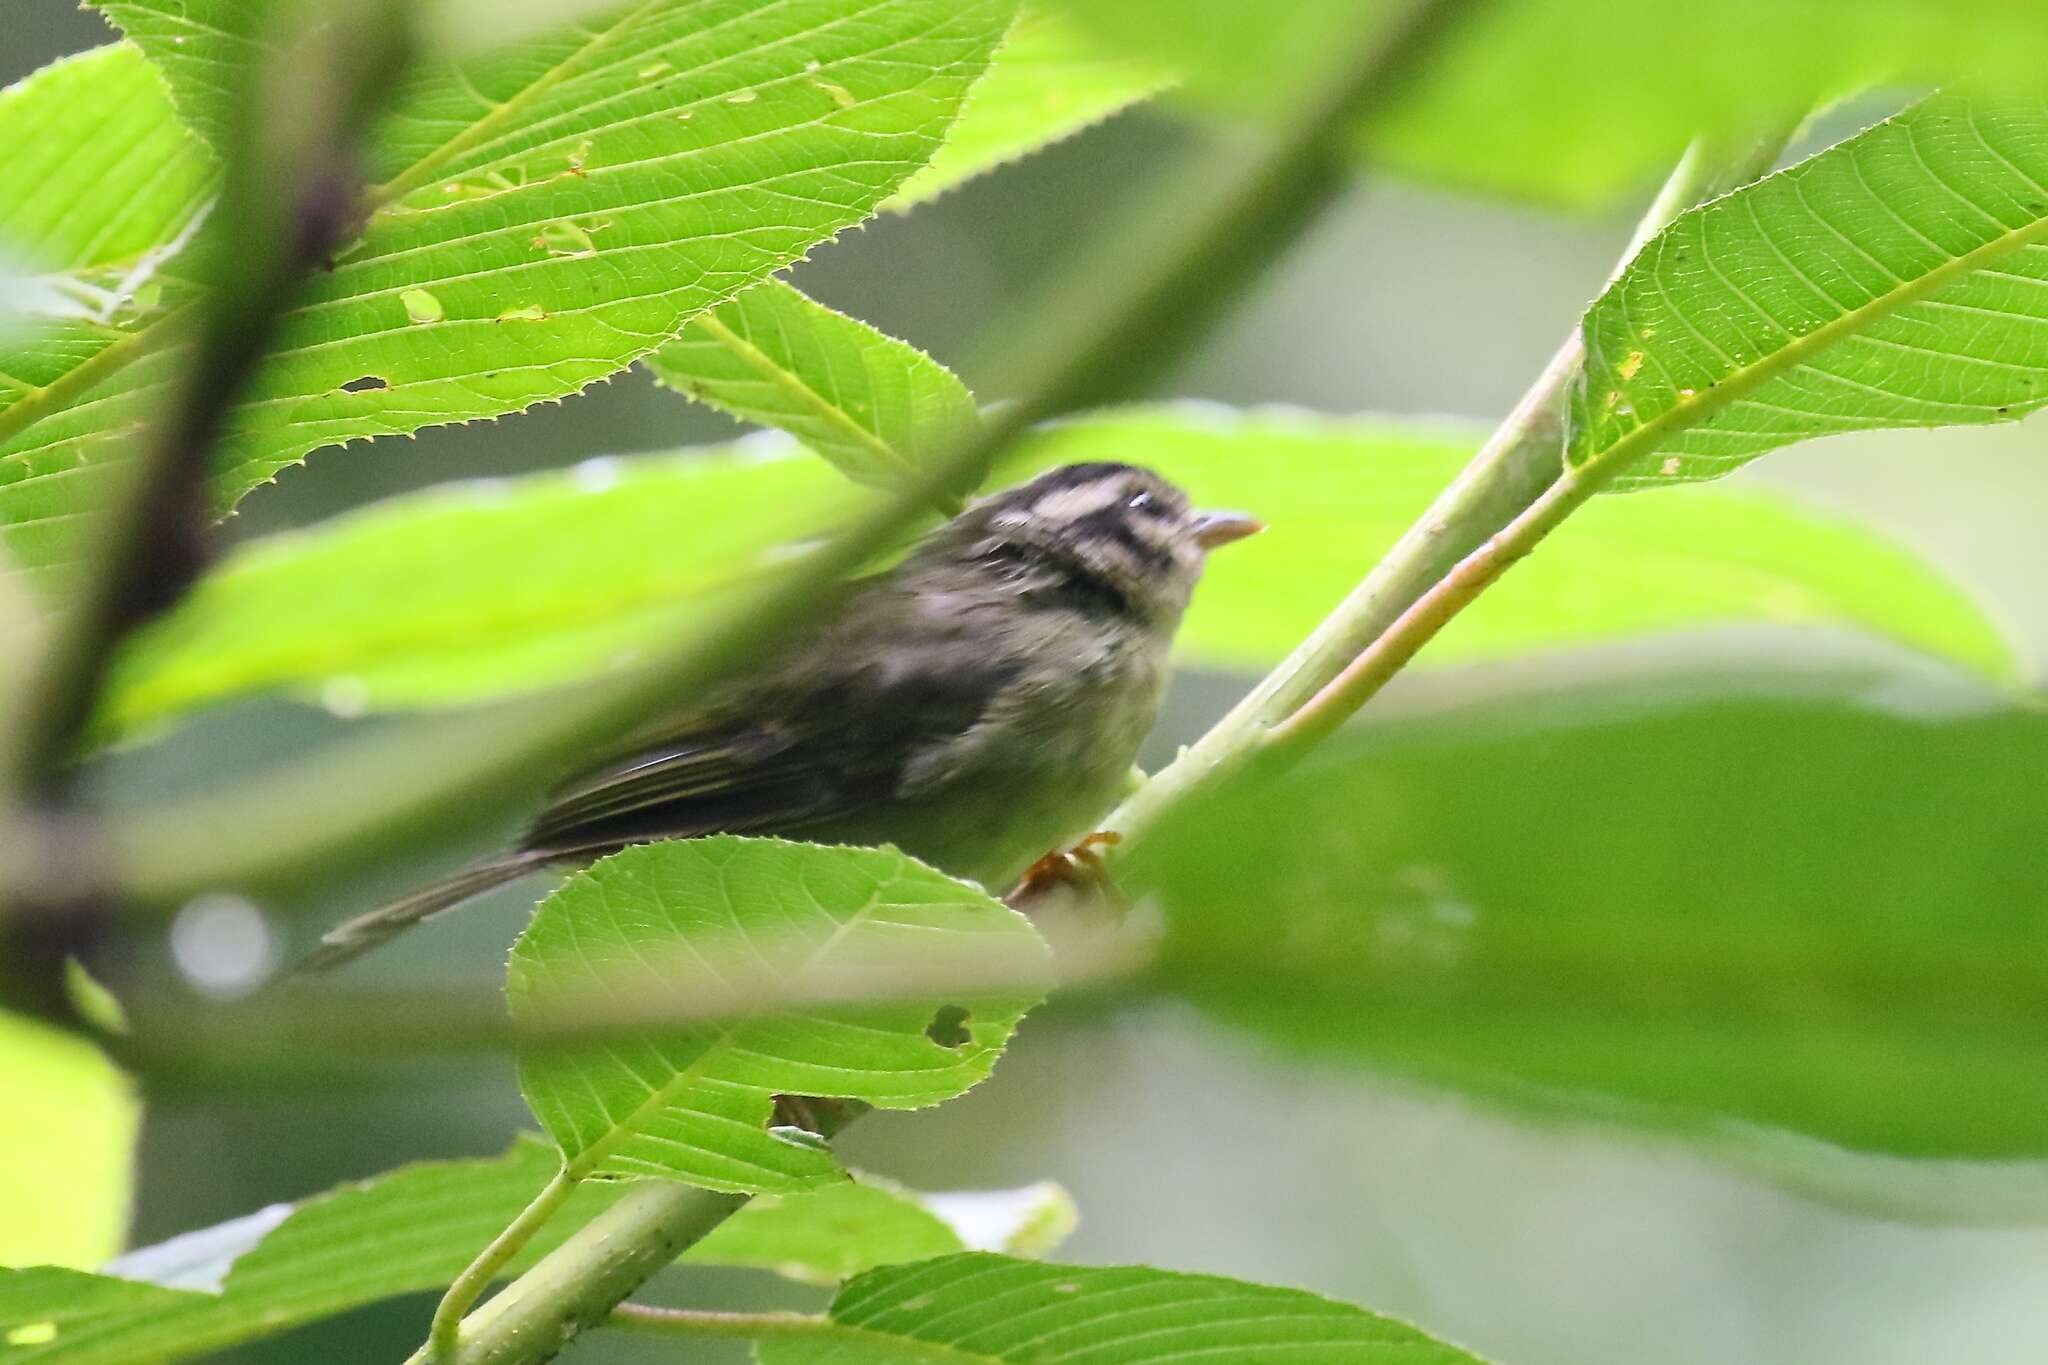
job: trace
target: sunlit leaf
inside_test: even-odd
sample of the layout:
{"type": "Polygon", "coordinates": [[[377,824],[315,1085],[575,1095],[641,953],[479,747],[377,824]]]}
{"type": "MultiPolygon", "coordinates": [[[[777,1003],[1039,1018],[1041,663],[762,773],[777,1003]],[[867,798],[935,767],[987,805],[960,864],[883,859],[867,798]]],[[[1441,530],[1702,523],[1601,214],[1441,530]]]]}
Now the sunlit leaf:
{"type": "Polygon", "coordinates": [[[812,1336],[763,1339],[755,1345],[760,1365],[887,1365],[943,1359],[961,1365],[1050,1365],[1054,1362],[1102,1361],[1125,1365],[1162,1365],[1192,1361],[1313,1362],[1317,1365],[1472,1365],[1476,1358],[1396,1321],[1303,1291],[1138,1267],[1061,1266],[971,1254],[875,1270],[845,1286],[829,1307],[829,1326],[812,1336]]]}
{"type": "Polygon", "coordinates": [[[2048,100],[1941,96],[1795,167],[1682,216],[1654,240],[1594,307],[1586,321],[1587,375],[1573,403],[1572,459],[1619,464],[1624,488],[1715,476],[1771,449],[1815,436],[1874,429],[2015,421],[2048,401],[2048,100]]]}
{"type": "MultiPolygon", "coordinates": [[[[538,1193],[560,1164],[552,1144],[524,1136],[500,1157],[415,1164],[369,1181],[352,1183],[294,1205],[279,1205],[124,1255],[96,1275],[44,1266],[0,1272],[0,1362],[64,1362],[68,1365],[151,1365],[219,1351],[378,1300],[443,1287],[538,1193]]],[[[964,1240],[938,1213],[950,1196],[926,1196],[863,1180],[749,1202],[686,1255],[691,1264],[751,1266],[830,1283],[878,1265],[960,1251],[964,1240]]],[[[585,1185],[505,1270],[508,1276],[528,1266],[631,1187],[601,1182],[585,1185]]],[[[1053,1196],[1041,1195],[1024,1207],[1040,1208],[1053,1196]]],[[[995,1200],[1021,1191],[977,1194],[995,1200]]]]}
{"type": "Polygon", "coordinates": [[[19,312],[0,333],[0,517],[7,546],[24,565],[53,559],[76,511],[93,496],[79,486],[93,480],[78,449],[62,445],[31,449],[12,440],[14,434],[51,418],[72,400],[82,381],[143,359],[135,353],[140,331],[190,295],[161,269],[186,239],[210,199],[216,173],[210,155],[177,124],[157,74],[132,46],[116,45],[65,58],[0,92],[0,249],[25,272],[12,294],[19,312]]]}
{"type": "MultiPolygon", "coordinates": [[[[349,440],[501,415],[571,394],[664,344],[694,315],[762,279],[866,215],[930,156],[1008,21],[1007,0],[671,0],[619,9],[582,25],[461,60],[430,63],[408,82],[365,156],[371,211],[361,236],[309,281],[216,451],[218,501],[225,506],[312,449],[349,440]]],[[[103,466],[173,370],[157,342],[177,328],[180,309],[166,301],[161,315],[124,324],[99,360],[48,374],[47,418],[20,408],[0,413],[0,471],[103,466]],[[127,363],[155,353],[163,364],[127,363]]],[[[234,88],[259,8],[218,0],[196,6],[136,2],[114,11],[157,54],[188,110],[210,108],[207,91],[234,88]]],[[[0,524],[74,518],[89,503],[42,488],[32,501],[20,480],[0,487],[0,524]]],[[[157,172],[152,164],[104,161],[94,145],[77,173],[135,189],[157,172]]],[[[23,559],[60,559],[61,547],[34,539],[23,559]]],[[[0,145],[19,136],[0,120],[0,145]]]]}
{"type": "Polygon", "coordinates": [[[237,551],[170,619],[144,636],[118,670],[106,717],[114,728],[130,728],[238,693],[282,686],[331,703],[339,710],[463,700],[561,682],[632,661],[651,645],[680,637],[728,590],[773,565],[772,545],[819,526],[805,509],[829,507],[844,481],[810,457],[760,461],[738,451],[717,459],[605,460],[514,481],[454,485],[406,497],[237,551]]]}
{"type": "Polygon", "coordinates": [[[1164,897],[1168,913],[1167,977],[1216,1015],[1301,1050],[1581,1115],[1725,1135],[1733,1123],[1785,1127],[1849,1146],[1911,1156],[2039,1157],[2048,1151],[2048,871],[2036,851],[2048,804],[2037,775],[2048,758],[2048,714],[1951,683],[1882,672],[1770,695],[1703,675],[1656,688],[1610,684],[1371,722],[1286,776],[1254,783],[1186,811],[1139,848],[1132,875],[1164,897]]]}
{"type": "MultiPolygon", "coordinates": [[[[134,728],[247,692],[282,688],[350,710],[447,703],[545,687],[600,671],[683,632],[744,578],[774,565],[780,544],[815,527],[790,510],[829,505],[842,482],[805,455],[695,454],[597,463],[567,473],[417,494],[240,550],[122,662],[103,722],[108,733],[134,728]]],[[[1423,664],[1505,656],[1656,631],[1731,623],[1852,624],[2001,678],[2017,671],[2011,649],[1981,611],[1935,569],[1872,531],[1761,488],[1717,486],[1589,506],[1424,653],[1423,664]]],[[[1463,464],[1477,438],[1472,432],[1303,416],[1157,408],[1107,415],[1047,431],[1025,452],[1015,477],[1065,459],[1135,459],[1183,480],[1201,502],[1253,510],[1271,523],[1265,535],[1217,554],[1180,636],[1188,662],[1259,667],[1275,661],[1332,608],[1463,464]]]]}
{"type": "Polygon", "coordinates": [[[811,300],[781,281],[768,281],[699,316],[678,339],[642,362],[659,382],[749,422],[786,431],[855,480],[887,489],[908,484],[978,420],[972,396],[951,372],[919,350],[811,300]]]}
{"type": "Polygon", "coordinates": [[[507,990],[514,1017],[567,1014],[645,992],[732,1003],[729,1021],[591,1048],[570,1045],[523,1054],[520,1079],[531,1108],[562,1148],[570,1174],[651,1175],[727,1190],[787,1192],[842,1178],[823,1142],[774,1115],[778,1094],[850,1099],[886,1108],[921,1108],[955,1096],[985,1077],[1045,979],[1045,947],[1026,921],[982,892],[890,850],[831,848],[766,839],[721,837],[636,846],[576,874],[544,902],[513,951],[507,990]],[[895,1003],[854,1009],[772,1007],[777,995],[828,994],[840,980],[854,991],[877,966],[899,967],[907,958],[929,971],[930,986],[895,1003]],[[947,985],[967,966],[1017,982],[1009,989],[962,992],[947,985]],[[943,1016],[965,1034],[949,1038],[932,1027],[943,1016]]]}
{"type": "MultiPolygon", "coordinates": [[[[1910,87],[1974,76],[1992,87],[2039,91],[2048,61],[2048,13],[2028,0],[1708,0],[1682,5],[1619,0],[1495,0],[1465,7],[1403,93],[1368,131],[1363,149],[1370,164],[1441,182],[1575,206],[1600,205],[1650,188],[1696,135],[1740,132],[1792,116],[1867,86],[1910,87]]],[[[1415,7],[1409,0],[1275,0],[1254,6],[1227,0],[1052,0],[1116,51],[1146,55],[1185,72],[1193,99],[1212,110],[1270,109],[1296,97],[1348,45],[1357,45],[1415,7]]]]}
{"type": "Polygon", "coordinates": [[[0,1114],[0,1170],[5,1172],[6,1197],[0,1200],[0,1266],[45,1262],[72,1266],[96,1264],[120,1245],[129,1218],[134,1150],[141,1112],[126,1076],[91,1043],[17,1016],[0,1014],[0,1114]]]}
{"type": "Polygon", "coordinates": [[[1171,79],[1160,65],[1116,53],[1062,16],[1042,9],[1027,9],[1018,19],[985,76],[970,90],[965,111],[930,164],[912,176],[882,208],[900,212],[935,198],[959,184],[1071,136],[1167,88],[1171,79]]]}

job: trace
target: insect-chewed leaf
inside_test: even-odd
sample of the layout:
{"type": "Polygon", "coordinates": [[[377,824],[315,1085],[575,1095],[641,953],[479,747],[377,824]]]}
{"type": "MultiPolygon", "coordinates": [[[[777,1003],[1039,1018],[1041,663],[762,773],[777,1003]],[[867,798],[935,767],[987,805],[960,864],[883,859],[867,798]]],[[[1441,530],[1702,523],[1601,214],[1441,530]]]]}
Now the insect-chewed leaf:
{"type": "Polygon", "coordinates": [[[1714,477],[1766,451],[1811,437],[1868,429],[1997,422],[2019,418],[2048,404],[2048,102],[2039,98],[1937,96],[1805,162],[1683,215],[1654,239],[1592,309],[1585,324],[1588,369],[1573,404],[1570,452],[1575,463],[1620,462],[1619,488],[1714,477]]]}
{"type": "Polygon", "coordinates": [[[1297,1049],[1570,1113],[1725,1138],[1738,1124],[1786,1128],[1854,1148],[1914,1157],[2036,1159],[2048,1153],[2048,872],[2037,852],[2048,804],[2037,775],[2048,762],[2048,715],[1973,687],[1890,671],[1806,679],[1804,693],[1742,694],[1709,673],[1655,689],[1621,684],[1520,694],[1368,725],[1294,771],[1189,806],[1136,850],[1125,875],[1158,893],[1167,910],[1166,977],[1219,1016],[1297,1049]]]}
{"type": "Polygon", "coordinates": [[[918,349],[811,300],[781,281],[768,281],[699,316],[671,343],[642,362],[659,382],[748,422],[785,430],[856,481],[889,489],[910,484],[954,441],[972,429],[978,418],[973,398],[954,374],[918,349]]]}
{"type": "Polygon", "coordinates": [[[878,1269],[848,1283],[829,1307],[829,1328],[813,1337],[764,1339],[755,1346],[761,1365],[880,1365],[941,1360],[967,1365],[1056,1365],[1060,1362],[1114,1362],[1118,1365],[1174,1365],[1178,1362],[1313,1362],[1317,1365],[1476,1365],[1476,1358],[1400,1322],[1303,1291],[1148,1268],[1051,1265],[984,1254],[968,1254],[878,1269]]]}
{"type": "Polygon", "coordinates": [[[979,891],[889,849],[830,848],[769,839],[718,837],[638,846],[600,861],[548,897],[513,951],[507,990],[515,1018],[571,1025],[643,994],[689,999],[708,1016],[701,1026],[597,1046],[565,1044],[524,1054],[520,1074],[529,1105],[562,1148],[571,1175],[656,1175],[727,1191],[792,1191],[836,1178],[839,1170],[820,1141],[775,1116],[777,1095],[852,1099],[887,1108],[920,1108],[958,1095],[986,1076],[1018,1021],[1043,992],[1049,967],[1045,946],[1026,920],[979,891]]]}
{"type": "MultiPolygon", "coordinates": [[[[216,499],[224,507],[313,449],[350,440],[499,416],[576,392],[668,342],[692,316],[761,280],[867,215],[936,149],[967,88],[983,70],[1011,15],[1004,0],[659,0],[613,10],[478,56],[430,62],[407,81],[366,148],[367,222],[283,317],[273,350],[230,415],[216,458],[216,499]]],[[[185,314],[168,288],[155,314],[112,320],[89,365],[81,355],[32,373],[41,399],[0,412],[0,481],[0,527],[36,520],[64,529],[92,504],[62,492],[82,481],[26,483],[23,473],[99,467],[125,447],[121,436],[160,399],[177,372],[162,346],[185,314]]],[[[132,0],[109,9],[163,65],[174,95],[202,133],[218,133],[218,97],[245,82],[263,5],[132,0]]],[[[110,178],[139,191],[159,166],[84,143],[76,179],[110,178]]],[[[55,543],[9,535],[26,560],[62,560],[63,535],[55,543]]],[[[23,134],[0,119],[0,145],[17,145],[23,134]]]]}

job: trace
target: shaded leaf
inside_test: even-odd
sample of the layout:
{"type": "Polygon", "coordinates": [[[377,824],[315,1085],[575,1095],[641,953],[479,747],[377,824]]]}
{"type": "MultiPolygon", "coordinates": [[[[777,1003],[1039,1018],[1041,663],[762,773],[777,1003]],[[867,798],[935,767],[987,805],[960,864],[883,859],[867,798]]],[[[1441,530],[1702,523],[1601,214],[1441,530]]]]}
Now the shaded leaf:
{"type": "MultiPolygon", "coordinates": [[[[533,689],[591,674],[682,632],[742,580],[777,561],[770,544],[808,530],[788,509],[827,505],[842,487],[810,458],[693,454],[599,463],[566,473],[409,495],[323,525],[245,546],[122,660],[102,727],[124,731],[247,692],[282,688],[352,709],[447,703],[533,689]]],[[[1752,487],[1705,487],[1586,507],[1536,555],[1459,618],[1421,658],[1427,664],[1504,656],[1661,630],[1739,622],[1850,623],[2002,678],[2018,668],[1998,629],[1935,569],[1866,528],[1805,507],[1788,495],[1752,487]]],[[[1184,660],[1213,665],[1263,667],[1280,657],[1328,612],[1465,462],[1476,434],[1377,422],[1192,409],[1137,409],[1059,427],[1033,439],[1015,476],[1068,459],[1136,459],[1185,482],[1200,502],[1257,511],[1272,529],[1216,557],[1180,635],[1184,660]]]]}
{"type": "Polygon", "coordinates": [[[842,1178],[823,1142],[775,1117],[775,1097],[782,1094],[857,1100],[884,1108],[917,1109],[954,1097],[985,1077],[1047,976],[1046,950],[1027,921],[980,891],[888,849],[852,849],[723,836],[630,847],[574,875],[543,903],[513,951],[506,991],[515,1017],[567,1012],[643,991],[732,1003],[731,1021],[593,1048],[569,1046],[523,1053],[520,1078],[530,1107],[562,1148],[571,1175],[652,1175],[725,1190],[787,1193],[842,1178]],[[930,971],[930,994],[879,1007],[772,1009],[776,996],[826,992],[840,979],[854,987],[873,969],[907,960],[930,971]],[[927,1034],[938,1010],[964,1008],[967,1039],[948,1047],[927,1034]],[[1020,984],[1001,991],[960,992],[946,987],[966,967],[1020,984]]]}
{"type": "MultiPolygon", "coordinates": [[[[370,213],[361,235],[284,315],[275,349],[234,411],[217,455],[217,499],[224,507],[309,451],[336,442],[506,414],[573,393],[666,343],[690,317],[769,275],[867,214],[934,150],[1008,20],[1007,0],[674,0],[635,6],[475,57],[427,63],[407,84],[365,154],[370,213]],[[820,82],[855,95],[849,106],[820,82]]],[[[113,358],[50,376],[52,416],[34,423],[0,413],[0,470],[101,464],[160,393],[174,367],[120,361],[158,353],[178,313],[125,330],[113,358]]],[[[151,52],[164,52],[175,93],[193,110],[205,105],[195,89],[234,88],[259,9],[225,0],[171,7],[154,1],[117,10],[151,52]],[[140,10],[177,17],[176,23],[140,24],[140,10]]],[[[78,515],[83,501],[11,501],[0,485],[0,523],[78,515]]],[[[140,184],[151,168],[101,162],[94,154],[90,172],[140,184]]],[[[61,548],[36,541],[37,560],[61,557],[61,548]]]]}
{"type": "Polygon", "coordinates": [[[777,279],[757,286],[693,320],[680,337],[643,362],[658,382],[749,422],[786,431],[856,481],[884,488],[902,487],[977,423],[973,397],[951,372],[916,348],[813,301],[777,279]]]}
{"type": "Polygon", "coordinates": [[[1318,1365],[1471,1365],[1475,1358],[1402,1323],[1302,1291],[1139,1267],[1055,1266],[976,1253],[875,1270],[848,1284],[831,1303],[828,1328],[814,1337],[762,1339],[755,1347],[762,1365],[876,1365],[897,1361],[1048,1365],[1081,1361],[1152,1365],[1201,1360],[1314,1362],[1318,1365]]]}
{"type": "Polygon", "coordinates": [[[1654,239],[1594,307],[1586,320],[1587,372],[1572,406],[1571,456],[1576,463],[1620,462],[1622,488],[1716,476],[1766,451],[1814,436],[1890,427],[1921,427],[2014,420],[2048,403],[2048,161],[2048,100],[1940,96],[1786,171],[1683,215],[1654,239]]]}
{"type": "MultiPolygon", "coordinates": [[[[1499,0],[1467,8],[1401,97],[1363,137],[1370,164],[1449,184],[1583,208],[1647,191],[1695,136],[1737,133],[1789,118],[1863,88],[1926,86],[1972,75],[1994,89],[2038,91],[2048,55],[2048,13],[2025,0],[1708,0],[1690,5],[1642,4],[1627,0],[1499,0]]],[[[1053,0],[1115,51],[1142,54],[1185,72],[1192,97],[1214,110],[1269,109],[1292,98],[1362,31],[1380,31],[1412,7],[1403,0],[1276,0],[1252,7],[1226,0],[1053,0]]]]}
{"type": "Polygon", "coordinates": [[[1659,688],[1610,684],[1369,723],[1286,777],[1263,780],[1185,811],[1135,853],[1133,875],[1168,903],[1167,976],[1216,1015],[1302,1050],[1582,1115],[1722,1134],[1734,1123],[1782,1126],[1851,1146],[1910,1156],[2037,1157],[2048,1151],[2048,875],[2035,850],[2048,808],[2037,774],[2048,759],[2048,715],[1950,682],[1885,673],[1810,682],[1806,695],[1742,693],[1710,675],[1659,688]]]}
{"type": "Polygon", "coordinates": [[[120,1245],[128,1223],[140,1108],[127,1077],[91,1042],[19,1016],[0,1013],[0,1114],[0,1171],[6,1171],[7,1198],[0,1200],[0,1266],[45,1262],[72,1266],[95,1264],[120,1245]]]}
{"type": "Polygon", "coordinates": [[[883,206],[884,210],[904,211],[937,197],[964,182],[1073,135],[1153,96],[1172,82],[1162,66],[1113,52],[1057,12],[1026,8],[1019,16],[984,77],[970,90],[964,112],[929,165],[913,175],[883,206]]]}

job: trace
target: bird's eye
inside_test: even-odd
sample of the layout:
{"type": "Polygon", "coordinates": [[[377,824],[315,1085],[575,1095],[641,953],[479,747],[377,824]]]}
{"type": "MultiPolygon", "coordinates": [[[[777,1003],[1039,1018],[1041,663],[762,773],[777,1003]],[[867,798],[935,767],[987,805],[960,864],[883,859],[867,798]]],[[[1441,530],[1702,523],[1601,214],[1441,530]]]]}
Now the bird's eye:
{"type": "Polygon", "coordinates": [[[1150,508],[1155,502],[1153,494],[1149,491],[1140,491],[1127,498],[1125,505],[1129,510],[1140,511],[1150,508]]]}

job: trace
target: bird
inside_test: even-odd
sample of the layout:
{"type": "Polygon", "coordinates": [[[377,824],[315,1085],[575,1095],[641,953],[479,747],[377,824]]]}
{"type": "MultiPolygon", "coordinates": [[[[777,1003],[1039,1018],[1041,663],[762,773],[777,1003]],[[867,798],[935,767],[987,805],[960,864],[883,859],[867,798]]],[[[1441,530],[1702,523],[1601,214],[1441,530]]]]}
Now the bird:
{"type": "Polygon", "coordinates": [[[1042,858],[1084,835],[1126,789],[1140,745],[1158,718],[1173,641],[1210,551],[1264,529],[1245,512],[1197,510],[1184,491],[1148,468],[1113,461],[1068,464],[976,501],[928,534],[895,566],[851,584],[839,609],[769,659],[629,736],[617,751],[560,786],[513,847],[331,930],[298,970],[325,971],[360,956],[414,924],[533,871],[583,865],[637,843],[714,834],[772,835],[828,844],[892,845],[942,871],[1000,891],[1042,858]]]}

